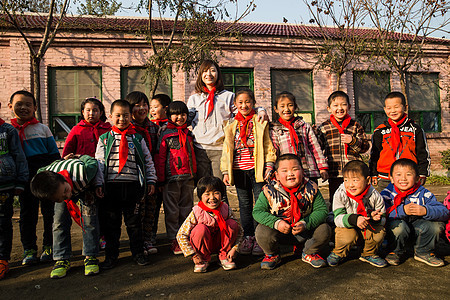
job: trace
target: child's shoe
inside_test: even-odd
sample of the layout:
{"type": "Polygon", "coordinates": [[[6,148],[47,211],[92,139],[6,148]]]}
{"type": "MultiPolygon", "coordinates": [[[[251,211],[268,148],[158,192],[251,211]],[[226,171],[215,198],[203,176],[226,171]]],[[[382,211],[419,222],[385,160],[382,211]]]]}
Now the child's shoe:
{"type": "Polygon", "coordinates": [[[48,262],[53,261],[52,248],[52,246],[43,246],[43,251],[40,257],[40,262],[48,262]]]}
{"type": "Polygon", "coordinates": [[[267,255],[267,253],[261,263],[261,269],[268,270],[272,270],[278,266],[281,262],[281,259],[280,255],[267,255]]]}
{"type": "Polygon", "coordinates": [[[338,265],[344,258],[332,252],[331,252],[329,256],[327,258],[327,262],[330,267],[334,267],[338,265]]]}
{"type": "Polygon", "coordinates": [[[194,268],[194,272],[197,273],[203,273],[207,271],[207,266],[208,268],[209,264],[207,261],[205,261],[198,264],[195,264],[194,268]]]}
{"type": "Polygon", "coordinates": [[[396,266],[400,264],[400,257],[394,252],[390,252],[385,258],[386,261],[391,265],[396,266]]]}
{"type": "Polygon", "coordinates": [[[70,268],[70,261],[68,260],[60,260],[56,262],[51,272],[50,277],[50,278],[54,279],[58,279],[62,278],[66,276],[67,272],[70,268]]]}
{"type": "Polygon", "coordinates": [[[172,240],[172,242],[171,249],[174,254],[177,255],[183,254],[183,253],[176,239],[172,240]]]}
{"type": "Polygon", "coordinates": [[[226,270],[231,270],[236,268],[236,266],[235,262],[231,261],[231,262],[227,259],[223,259],[225,260],[220,260],[220,263],[223,269],[226,270]]]}
{"type": "Polygon", "coordinates": [[[148,255],[152,254],[156,254],[158,252],[157,248],[152,244],[154,243],[148,242],[144,242],[144,253],[148,255]]]}
{"type": "Polygon", "coordinates": [[[414,259],[418,261],[422,262],[430,266],[435,267],[439,267],[444,265],[444,261],[441,259],[435,256],[434,253],[421,254],[415,253],[414,255],[414,259]]]}
{"type": "Polygon", "coordinates": [[[361,261],[366,262],[376,267],[386,267],[388,264],[386,260],[382,258],[377,255],[372,255],[374,256],[362,256],[359,258],[361,261]]]}
{"type": "Polygon", "coordinates": [[[104,250],[106,247],[106,242],[104,236],[102,236],[99,241],[99,246],[100,250],[104,250]]]}
{"type": "Polygon", "coordinates": [[[264,251],[263,250],[259,245],[256,240],[255,238],[254,241],[252,251],[252,255],[256,256],[260,256],[264,255],[264,251]]]}
{"type": "Polygon", "coordinates": [[[33,265],[39,262],[39,260],[37,257],[37,251],[33,249],[29,249],[31,250],[25,250],[24,253],[23,257],[22,265],[33,265]]]}
{"type": "Polygon", "coordinates": [[[85,276],[89,276],[98,274],[99,272],[99,262],[97,258],[93,257],[89,257],[84,260],[85,272],[84,271],[85,276]]]}
{"type": "Polygon", "coordinates": [[[106,256],[104,262],[100,264],[100,268],[106,270],[107,270],[111,269],[115,267],[117,263],[117,258],[106,256]]]}
{"type": "Polygon", "coordinates": [[[250,236],[246,236],[241,243],[238,251],[240,254],[247,255],[251,254],[253,250],[254,237],[250,236]]]}
{"type": "Polygon", "coordinates": [[[326,262],[320,255],[316,254],[312,254],[310,255],[303,252],[302,255],[302,261],[308,263],[315,268],[319,268],[325,266],[326,264],[326,262]]]}
{"type": "Polygon", "coordinates": [[[143,266],[147,265],[151,262],[150,261],[148,257],[148,256],[143,253],[139,253],[133,257],[134,260],[138,265],[143,266]]]}
{"type": "Polygon", "coordinates": [[[4,260],[0,260],[0,279],[3,279],[6,275],[6,274],[9,270],[9,266],[8,261],[4,260]]]}

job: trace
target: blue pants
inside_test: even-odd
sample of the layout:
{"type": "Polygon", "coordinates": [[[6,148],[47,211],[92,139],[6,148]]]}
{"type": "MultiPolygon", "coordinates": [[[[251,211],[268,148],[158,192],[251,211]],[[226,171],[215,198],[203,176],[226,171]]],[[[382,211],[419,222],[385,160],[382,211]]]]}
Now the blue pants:
{"type": "Polygon", "coordinates": [[[12,221],[11,221],[13,214],[13,205],[14,189],[3,191],[0,192],[0,260],[9,260],[12,247],[13,230],[12,221]]]}

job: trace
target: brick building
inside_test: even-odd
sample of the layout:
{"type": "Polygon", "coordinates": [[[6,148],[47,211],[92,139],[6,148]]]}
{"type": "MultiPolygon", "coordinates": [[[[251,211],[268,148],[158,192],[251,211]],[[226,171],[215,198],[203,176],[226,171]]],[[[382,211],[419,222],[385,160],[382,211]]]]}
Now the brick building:
{"type": "MultiPolygon", "coordinates": [[[[78,122],[80,115],[79,104],[85,97],[95,96],[103,101],[108,112],[110,103],[133,90],[149,91],[148,85],[142,80],[146,55],[150,48],[143,38],[135,34],[135,29],[146,25],[147,18],[120,18],[68,17],[64,29],[60,31],[41,62],[41,105],[43,122],[49,125],[61,147],[68,130],[78,122]]],[[[264,106],[272,116],[272,101],[276,93],[287,89],[296,95],[300,113],[308,122],[321,123],[329,117],[326,107],[328,95],[336,89],[336,76],[324,70],[313,69],[314,44],[309,39],[320,34],[316,27],[300,25],[255,23],[239,23],[243,41],[222,40],[223,57],[218,60],[224,75],[226,89],[234,91],[240,87],[248,87],[254,90],[258,105],[264,106]]],[[[430,62],[426,71],[408,74],[408,96],[410,103],[410,114],[426,131],[432,158],[432,170],[441,169],[439,151],[448,149],[450,142],[450,112],[448,88],[450,84],[450,40],[430,39],[426,47],[425,65],[430,62]]],[[[385,67],[379,66],[373,71],[368,65],[360,64],[352,72],[348,72],[342,77],[341,88],[349,94],[352,104],[350,115],[359,120],[369,134],[384,118],[382,97],[390,91],[400,91],[399,76],[385,67]]],[[[18,32],[3,24],[0,36],[0,71],[1,116],[8,121],[11,115],[6,105],[12,92],[21,89],[30,90],[32,82],[30,61],[28,47],[18,32]]],[[[186,101],[194,90],[195,76],[188,76],[181,71],[173,72],[158,87],[159,91],[167,93],[175,100],[186,101]]],[[[27,15],[25,29],[33,44],[37,47],[40,39],[45,18],[34,15],[27,15]]],[[[171,20],[162,23],[170,26],[171,20]]]]}

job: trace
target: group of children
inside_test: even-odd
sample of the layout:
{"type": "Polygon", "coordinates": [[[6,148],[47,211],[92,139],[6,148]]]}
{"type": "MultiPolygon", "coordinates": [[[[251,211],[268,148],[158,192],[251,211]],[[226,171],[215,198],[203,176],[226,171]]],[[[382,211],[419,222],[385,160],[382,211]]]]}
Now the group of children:
{"type": "MultiPolygon", "coordinates": [[[[187,105],[180,101],[171,101],[167,95],[158,94],[150,101],[142,92],[132,92],[123,100],[112,102],[108,124],[103,104],[95,98],[87,98],[81,105],[81,120],[67,136],[61,160],[55,141],[48,128],[35,119],[36,103],[32,94],[22,90],[13,94],[9,105],[16,118],[11,120],[12,126],[0,120],[1,153],[0,180],[0,279],[7,273],[12,243],[12,204],[14,195],[19,195],[21,207],[20,220],[21,237],[24,250],[23,266],[52,259],[56,261],[50,275],[51,279],[65,277],[70,267],[71,246],[70,231],[72,219],[82,227],[85,275],[89,276],[114,267],[118,260],[122,218],[126,226],[133,258],[138,265],[149,265],[149,255],[157,252],[156,235],[160,205],[164,205],[166,231],[174,253],[192,257],[195,272],[206,272],[213,253],[218,253],[221,266],[227,271],[236,268],[234,260],[238,252],[242,254],[264,255],[261,269],[274,269],[281,261],[279,244],[291,244],[296,255],[314,267],[336,266],[344,260],[353,246],[362,244],[361,260],[375,266],[398,265],[405,257],[405,245],[409,235],[416,235],[414,258],[432,266],[441,266],[445,262],[434,255],[434,248],[450,212],[423,185],[429,173],[429,155],[423,130],[407,117],[406,98],[399,92],[389,93],[385,100],[385,110],[388,120],[374,131],[369,166],[363,163],[361,155],[370,148],[362,127],[349,116],[350,102],[346,93],[340,91],[332,93],[328,100],[329,119],[315,129],[296,115],[296,99],[291,92],[282,92],[275,98],[275,111],[279,116],[278,122],[268,123],[264,109],[261,118],[255,110],[255,96],[250,89],[242,89],[232,96],[234,117],[227,120],[222,132],[210,133],[223,136],[220,159],[214,148],[197,148],[194,144],[205,137],[197,125],[199,116],[192,117],[187,105]],[[39,202],[44,219],[43,255],[37,258],[36,229],[39,202]],[[240,212],[240,223],[227,203],[226,188],[230,184],[236,187],[240,212]],[[204,158],[220,168],[222,179],[211,174],[196,179],[197,167],[204,168],[204,158]],[[329,182],[332,217],[330,222],[328,207],[318,188],[318,178],[329,182]],[[98,257],[100,236],[106,241],[104,261],[99,265],[98,257]],[[320,255],[334,234],[334,248],[325,260],[320,255]],[[378,249],[387,238],[389,253],[385,258],[378,257],[378,249]],[[195,185],[200,202],[193,206],[195,185]]],[[[216,64],[210,64],[207,71],[200,72],[197,82],[204,88],[204,121],[218,123],[214,106],[216,86],[221,73],[216,64]]]]}

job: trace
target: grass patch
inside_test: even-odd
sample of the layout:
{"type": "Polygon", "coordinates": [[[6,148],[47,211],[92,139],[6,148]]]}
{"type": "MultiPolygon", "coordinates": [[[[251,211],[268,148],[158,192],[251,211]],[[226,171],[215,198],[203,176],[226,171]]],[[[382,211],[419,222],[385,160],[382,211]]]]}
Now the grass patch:
{"type": "Polygon", "coordinates": [[[435,185],[450,185],[450,178],[446,176],[440,176],[434,175],[429,177],[428,177],[426,181],[426,184],[435,185]]]}

